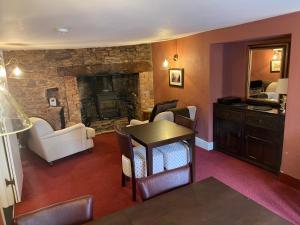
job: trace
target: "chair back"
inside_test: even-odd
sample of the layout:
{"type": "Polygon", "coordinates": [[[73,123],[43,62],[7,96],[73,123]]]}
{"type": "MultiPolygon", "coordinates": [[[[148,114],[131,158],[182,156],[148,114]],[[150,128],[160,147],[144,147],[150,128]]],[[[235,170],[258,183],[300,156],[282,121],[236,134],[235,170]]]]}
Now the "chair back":
{"type": "Polygon", "coordinates": [[[131,139],[129,135],[122,131],[122,128],[118,126],[115,126],[115,132],[116,132],[119,145],[119,150],[120,148],[121,155],[123,155],[132,160],[133,158],[133,148],[131,139]]]}
{"type": "Polygon", "coordinates": [[[170,111],[164,111],[166,112],[162,112],[156,115],[154,119],[154,121],[167,120],[173,122],[174,120],[174,114],[170,111]]]}
{"type": "Polygon", "coordinates": [[[186,166],[167,171],[143,178],[139,179],[138,182],[138,186],[143,200],[147,200],[154,197],[177,188],[187,185],[191,183],[191,177],[190,166],[188,165],[186,166]]]}
{"type": "Polygon", "coordinates": [[[86,223],[93,220],[93,197],[89,195],[71,200],[59,203],[43,208],[37,210],[14,218],[14,225],[73,225],[77,225],[81,224],[86,223]]]}
{"type": "Polygon", "coordinates": [[[157,103],[154,107],[151,113],[149,120],[149,122],[153,122],[156,115],[167,110],[172,108],[176,108],[177,106],[177,104],[178,100],[170,100],[172,101],[168,101],[157,103]]]}
{"type": "Polygon", "coordinates": [[[195,131],[196,127],[196,121],[186,117],[179,115],[175,115],[175,117],[174,122],[179,125],[186,127],[194,131],[195,131]]]}
{"type": "Polygon", "coordinates": [[[33,125],[31,129],[30,128],[30,132],[32,135],[41,137],[45,136],[54,132],[54,130],[50,124],[45,120],[41,118],[35,117],[31,117],[30,120],[33,125]]]}

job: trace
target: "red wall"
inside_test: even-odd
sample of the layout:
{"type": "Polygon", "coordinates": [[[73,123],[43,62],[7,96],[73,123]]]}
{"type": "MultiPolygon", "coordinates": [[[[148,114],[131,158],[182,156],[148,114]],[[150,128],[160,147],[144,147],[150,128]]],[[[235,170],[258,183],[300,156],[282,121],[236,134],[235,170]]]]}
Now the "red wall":
{"type": "Polygon", "coordinates": [[[212,141],[212,104],[219,97],[231,94],[245,97],[246,62],[247,52],[234,51],[236,47],[231,42],[243,42],[251,40],[287,34],[292,34],[289,77],[289,85],[285,129],[283,159],[281,168],[282,172],[294,177],[300,179],[300,121],[299,117],[300,113],[300,94],[299,90],[300,80],[300,30],[298,27],[300,20],[300,12],[241,25],[212,31],[194,35],[176,40],[157,43],[152,44],[154,75],[154,94],[156,102],[175,98],[179,99],[181,105],[196,105],[198,108],[197,119],[198,117],[198,136],[208,141],[212,141]],[[168,76],[167,71],[161,70],[161,64],[166,56],[171,61],[173,55],[176,51],[176,41],[179,60],[171,67],[183,67],[185,71],[185,85],[184,89],[174,88],[168,86],[168,76]],[[221,57],[228,54],[236,56],[236,62],[231,62],[231,65],[226,64],[226,57],[221,57]],[[231,70],[232,74],[227,73],[231,70]],[[234,50],[229,52],[228,49],[234,50]]]}

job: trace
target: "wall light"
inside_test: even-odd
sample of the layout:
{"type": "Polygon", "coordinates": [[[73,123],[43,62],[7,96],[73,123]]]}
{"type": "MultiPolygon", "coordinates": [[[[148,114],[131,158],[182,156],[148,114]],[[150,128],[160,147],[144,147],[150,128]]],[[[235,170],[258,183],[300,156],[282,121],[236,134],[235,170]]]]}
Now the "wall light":
{"type": "MultiPolygon", "coordinates": [[[[165,58],[162,64],[163,69],[169,69],[169,63],[167,59],[168,58],[165,58]]],[[[178,56],[179,58],[178,54],[177,43],[177,39],[176,42],[176,52],[173,56],[173,58],[172,58],[174,62],[177,62],[178,60],[178,56]]]]}
{"type": "Polygon", "coordinates": [[[13,71],[14,75],[17,77],[19,77],[22,73],[22,71],[17,65],[13,71]]]}
{"type": "MultiPolygon", "coordinates": [[[[7,66],[11,64],[15,65],[15,67],[12,71],[12,75],[8,75],[8,78],[20,78],[21,74],[22,74],[22,70],[20,69],[18,60],[16,58],[12,58],[8,61],[9,62],[4,65],[7,66]]],[[[4,76],[6,76],[6,73],[4,68],[4,72],[1,72],[0,70],[0,75],[1,77],[4,74],[4,76]],[[1,73],[2,73],[3,73],[2,75],[1,73]]]]}
{"type": "Polygon", "coordinates": [[[169,63],[167,59],[165,58],[162,64],[162,66],[164,69],[168,69],[169,67],[169,63]]]}
{"type": "Polygon", "coordinates": [[[273,61],[280,60],[281,60],[282,56],[282,49],[280,48],[276,49],[273,49],[273,54],[272,59],[273,61]]]}

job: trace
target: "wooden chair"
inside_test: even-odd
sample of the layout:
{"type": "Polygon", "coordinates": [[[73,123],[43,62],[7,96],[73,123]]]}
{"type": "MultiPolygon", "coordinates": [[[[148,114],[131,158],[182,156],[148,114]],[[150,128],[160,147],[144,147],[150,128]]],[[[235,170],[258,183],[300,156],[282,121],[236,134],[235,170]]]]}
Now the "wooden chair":
{"type": "MultiPolygon", "coordinates": [[[[115,129],[117,136],[118,141],[121,154],[122,166],[122,186],[125,187],[127,178],[131,178],[132,184],[132,197],[133,201],[136,201],[136,178],[147,177],[146,154],[146,149],[142,146],[133,147],[131,138],[128,134],[124,133],[120,127],[116,126],[115,129]]],[[[161,152],[156,149],[153,149],[153,173],[158,173],[164,171],[164,167],[163,156],[161,152]]]]}
{"type": "Polygon", "coordinates": [[[190,166],[188,165],[186,166],[156,174],[145,178],[138,179],[138,185],[141,195],[141,196],[144,201],[177,188],[187,185],[191,183],[191,179],[190,166]]]}
{"type": "Polygon", "coordinates": [[[74,225],[79,225],[93,220],[93,197],[89,195],[90,196],[85,196],[67,201],[66,201],[51,205],[47,207],[36,210],[19,216],[14,219],[14,225],[74,225]]]}
{"type": "Polygon", "coordinates": [[[179,125],[186,127],[194,131],[195,131],[197,125],[197,121],[180,115],[176,115],[174,119],[174,122],[179,125]]]}

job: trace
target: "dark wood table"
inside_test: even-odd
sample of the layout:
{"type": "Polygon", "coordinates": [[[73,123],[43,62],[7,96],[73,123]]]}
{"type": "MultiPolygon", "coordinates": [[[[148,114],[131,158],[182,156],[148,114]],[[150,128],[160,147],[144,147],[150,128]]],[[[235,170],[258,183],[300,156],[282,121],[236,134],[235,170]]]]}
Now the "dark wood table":
{"type": "Polygon", "coordinates": [[[161,120],[150,123],[134,126],[124,128],[125,132],[131,135],[132,139],[133,139],[142,145],[146,148],[147,172],[148,176],[153,174],[153,161],[152,148],[176,142],[181,140],[185,140],[188,142],[190,150],[190,156],[192,168],[193,179],[195,175],[194,173],[195,159],[194,155],[195,137],[195,132],[190,129],[169,121],[165,120],[161,120]]]}
{"type": "Polygon", "coordinates": [[[209,178],[200,182],[189,185],[170,192],[157,197],[133,207],[123,210],[96,220],[86,225],[224,225],[284,225],[291,224],[268,210],[217,180],[213,178],[209,178]]]}

